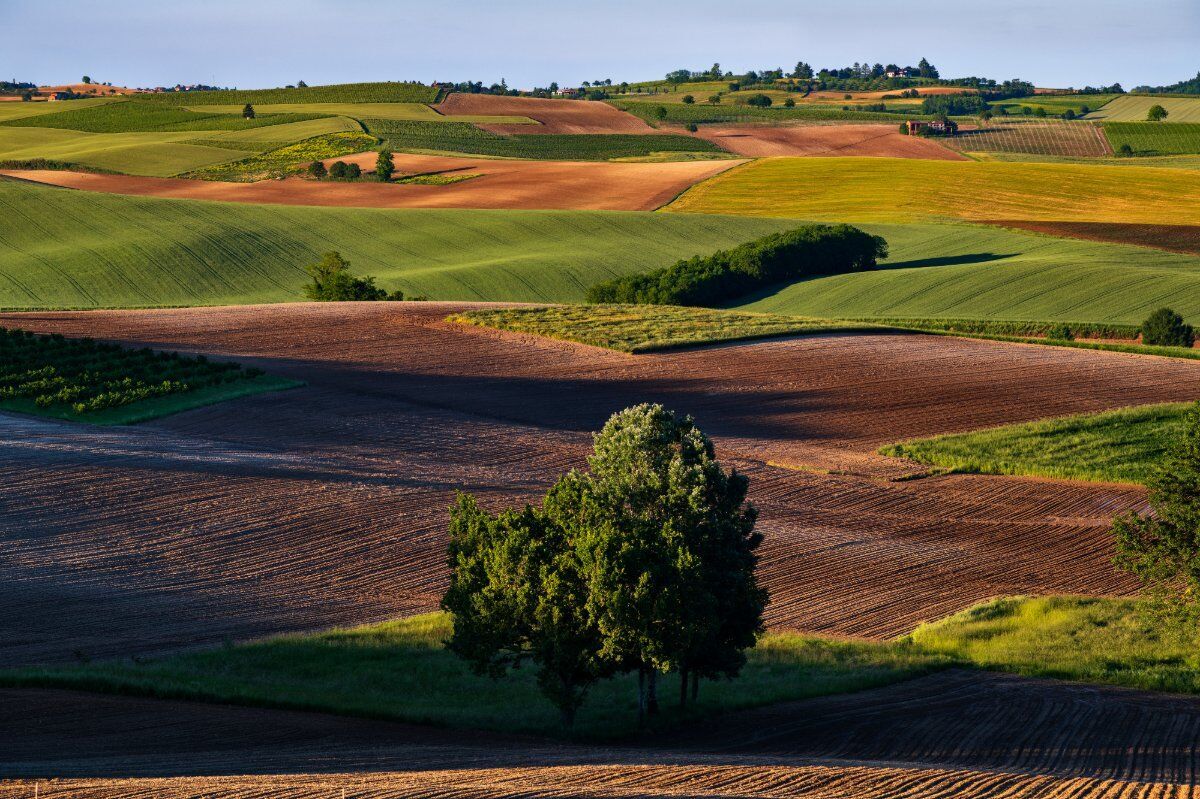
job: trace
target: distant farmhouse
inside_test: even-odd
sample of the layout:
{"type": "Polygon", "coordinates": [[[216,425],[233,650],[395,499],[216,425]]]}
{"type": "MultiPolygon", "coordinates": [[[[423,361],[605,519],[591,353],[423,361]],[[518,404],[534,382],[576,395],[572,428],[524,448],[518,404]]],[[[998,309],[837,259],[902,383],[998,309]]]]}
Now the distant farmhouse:
{"type": "Polygon", "coordinates": [[[890,70],[885,73],[887,78],[907,78],[912,76],[912,71],[906,67],[890,70]]]}
{"type": "Polygon", "coordinates": [[[951,136],[956,135],[958,128],[958,124],[951,120],[913,121],[910,120],[905,123],[909,135],[930,135],[951,136]]]}

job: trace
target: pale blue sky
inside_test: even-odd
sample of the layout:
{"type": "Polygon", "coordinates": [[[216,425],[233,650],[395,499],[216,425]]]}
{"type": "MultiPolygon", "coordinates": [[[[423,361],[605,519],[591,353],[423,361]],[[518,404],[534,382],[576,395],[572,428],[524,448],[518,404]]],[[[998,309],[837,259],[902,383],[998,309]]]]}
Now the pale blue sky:
{"type": "Polygon", "coordinates": [[[859,61],[913,63],[925,55],[947,76],[1017,77],[1056,87],[1121,82],[1126,86],[1169,83],[1194,76],[1200,68],[1200,0],[962,0],[932,4],[907,0],[835,0],[831,2],[695,0],[668,3],[655,0],[460,2],[387,2],[312,0],[0,0],[0,14],[6,33],[0,55],[0,77],[51,83],[74,81],[83,75],[128,86],[200,82],[249,88],[281,85],[302,79],[311,84],[386,79],[507,81],[518,88],[612,77],[616,81],[655,78],[676,67],[707,68],[715,59],[728,69],[791,67],[801,59],[821,68],[859,61]]]}

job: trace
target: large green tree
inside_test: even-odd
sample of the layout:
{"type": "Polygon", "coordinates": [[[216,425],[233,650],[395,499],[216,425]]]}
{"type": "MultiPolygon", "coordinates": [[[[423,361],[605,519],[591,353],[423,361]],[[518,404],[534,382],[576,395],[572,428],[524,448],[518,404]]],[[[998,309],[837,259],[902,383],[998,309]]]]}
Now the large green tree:
{"type": "Polygon", "coordinates": [[[762,628],[762,613],[768,597],[757,585],[754,574],[761,537],[753,531],[757,511],[745,501],[749,480],[735,472],[727,474],[716,460],[714,447],[689,416],[681,416],[658,405],[643,404],[615,414],[596,437],[588,472],[583,478],[596,524],[586,525],[582,551],[590,577],[588,608],[604,637],[603,656],[639,673],[639,714],[655,711],[654,679],[659,671],[679,671],[682,684],[689,677],[736,676],[745,661],[742,650],[753,645],[762,628]]]}
{"type": "Polygon", "coordinates": [[[655,677],[666,670],[679,672],[681,704],[700,678],[736,677],[761,630],[767,595],[754,579],[761,536],[753,531],[757,513],[746,501],[748,479],[719,466],[712,443],[689,418],[645,403],[615,414],[596,436],[588,470],[568,472],[551,489],[541,506],[489,514],[463,495],[452,510],[450,554],[451,584],[441,605],[455,617],[450,647],[482,673],[498,676],[527,659],[537,664],[539,687],[558,707],[568,725],[593,682],[618,672],[636,671],[639,676],[639,721],[655,709],[655,677]]]}
{"type": "Polygon", "coordinates": [[[1136,575],[1153,595],[1179,608],[1200,609],[1200,402],[1187,410],[1182,434],[1166,455],[1157,474],[1149,482],[1149,498],[1153,514],[1131,513],[1116,519],[1113,526],[1117,552],[1115,562],[1117,566],[1136,575]]]}
{"type": "Polygon", "coordinates": [[[571,541],[577,536],[583,497],[578,479],[568,474],[550,491],[542,507],[506,510],[494,516],[479,508],[472,496],[460,495],[451,513],[449,559],[452,580],[441,606],[453,615],[454,627],[447,646],[470,663],[477,673],[498,677],[527,660],[536,664],[539,689],[559,708],[563,725],[569,728],[590,687],[600,678],[613,674],[616,665],[602,657],[600,631],[586,614],[587,583],[571,541]]]}

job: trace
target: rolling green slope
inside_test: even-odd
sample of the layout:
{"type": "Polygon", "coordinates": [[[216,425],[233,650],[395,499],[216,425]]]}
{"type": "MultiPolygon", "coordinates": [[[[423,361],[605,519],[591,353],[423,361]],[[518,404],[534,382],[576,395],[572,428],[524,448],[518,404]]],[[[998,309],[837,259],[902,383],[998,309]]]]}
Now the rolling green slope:
{"type": "Polygon", "coordinates": [[[904,225],[868,224],[864,228],[889,240],[892,258],[878,271],[817,278],[796,283],[738,305],[752,311],[832,318],[938,318],[1046,320],[1137,324],[1158,306],[1169,305],[1192,320],[1200,318],[1200,258],[1133,246],[1061,239],[983,226],[931,223],[904,225]]]}
{"type": "Polygon", "coordinates": [[[209,134],[188,131],[131,133],[92,133],[46,128],[0,127],[0,160],[49,159],[131,174],[165,177],[219,163],[238,160],[251,154],[257,148],[251,144],[241,151],[224,147],[191,144],[187,142],[209,134]]]}
{"type": "Polygon", "coordinates": [[[1155,105],[1162,105],[1168,112],[1167,123],[1200,122],[1200,98],[1175,96],[1164,94],[1157,95],[1128,95],[1120,96],[1088,115],[1088,120],[1102,120],[1116,122],[1146,122],[1149,109],[1155,105]]]}
{"type": "Polygon", "coordinates": [[[678,259],[727,247],[787,226],[787,221],[628,212],[568,212],[350,209],[247,205],[143,198],[64,190],[0,180],[0,308],[184,305],[300,301],[305,267],[327,250],[340,250],[358,274],[374,275],[381,287],[443,299],[480,300],[579,301],[590,284],[621,274],[665,266],[678,259]]]}

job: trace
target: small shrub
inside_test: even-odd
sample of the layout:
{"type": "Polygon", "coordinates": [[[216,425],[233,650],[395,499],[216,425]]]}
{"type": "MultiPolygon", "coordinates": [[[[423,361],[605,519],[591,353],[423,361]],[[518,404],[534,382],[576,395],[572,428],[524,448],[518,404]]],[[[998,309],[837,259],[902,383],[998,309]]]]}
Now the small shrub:
{"type": "Polygon", "coordinates": [[[1118,155],[1124,157],[1129,157],[1133,155],[1134,151],[1129,143],[1122,143],[1118,149],[1118,155]]]}
{"type": "Polygon", "coordinates": [[[694,96],[690,95],[684,95],[681,99],[682,103],[688,105],[692,105],[695,101],[694,96]]]}
{"type": "Polygon", "coordinates": [[[769,108],[772,104],[772,100],[767,94],[758,93],[751,96],[744,101],[746,105],[761,108],[769,108]]]}
{"type": "Polygon", "coordinates": [[[1065,324],[1055,324],[1046,331],[1046,337],[1051,340],[1068,341],[1073,341],[1075,337],[1071,327],[1065,324]]]}
{"type": "Polygon", "coordinates": [[[347,163],[345,173],[345,179],[354,180],[361,178],[361,169],[359,165],[355,163],[347,163]]]}
{"type": "Polygon", "coordinates": [[[242,117],[249,120],[255,118],[255,111],[252,105],[248,103],[244,107],[242,113],[242,117]]]}
{"type": "Polygon", "coordinates": [[[322,161],[315,161],[311,163],[308,171],[311,176],[317,179],[321,179],[327,176],[328,172],[322,161]]]}
{"type": "Polygon", "coordinates": [[[686,130],[691,133],[696,133],[698,130],[698,126],[694,123],[689,122],[685,127],[686,130]]]}
{"type": "Polygon", "coordinates": [[[341,179],[347,178],[348,164],[345,162],[340,160],[333,163],[328,170],[328,175],[330,178],[341,179]]]}
{"type": "Polygon", "coordinates": [[[1146,345],[1173,346],[1189,348],[1193,346],[1195,339],[1193,327],[1185,323],[1181,315],[1168,308],[1160,308],[1144,321],[1141,327],[1142,343],[1146,345]]]}
{"type": "Polygon", "coordinates": [[[793,108],[797,105],[793,98],[787,98],[784,102],[784,106],[789,108],[793,108]]]}

